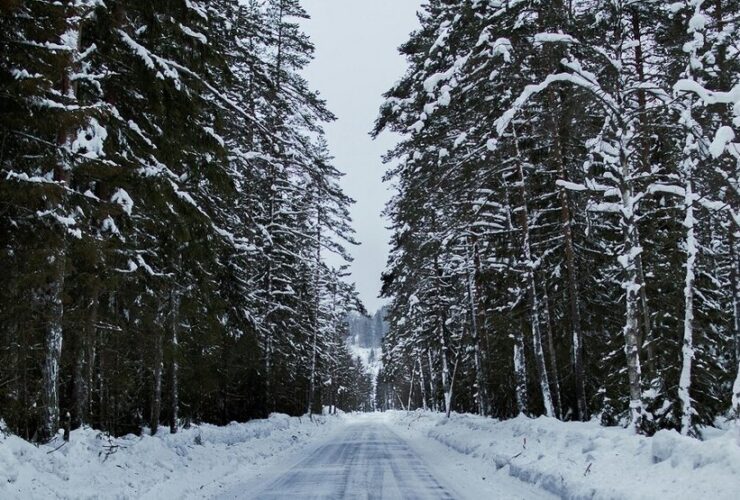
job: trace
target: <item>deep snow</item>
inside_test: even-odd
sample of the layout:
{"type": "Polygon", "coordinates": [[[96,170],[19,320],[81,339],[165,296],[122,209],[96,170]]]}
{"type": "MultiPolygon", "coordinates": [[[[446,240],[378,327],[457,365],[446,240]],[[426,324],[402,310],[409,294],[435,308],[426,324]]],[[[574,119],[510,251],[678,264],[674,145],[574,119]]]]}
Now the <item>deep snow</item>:
{"type": "Polygon", "coordinates": [[[89,429],[73,431],[69,443],[56,450],[62,443],[61,438],[47,445],[37,447],[17,437],[0,434],[0,499],[41,499],[202,498],[214,496],[223,488],[247,475],[259,474],[287,455],[298,453],[305,447],[327,436],[344,422],[338,417],[293,418],[275,413],[268,419],[220,427],[209,425],[194,426],[171,435],[165,427],[154,437],[146,435],[110,439],[99,432],[89,429]]]}
{"type": "Polygon", "coordinates": [[[500,476],[512,476],[536,485],[562,498],[635,499],[691,499],[734,500],[740,498],[740,427],[732,427],[725,430],[707,429],[705,442],[685,437],[673,431],[660,431],[653,437],[638,436],[623,428],[604,428],[596,422],[566,422],[544,417],[532,419],[523,416],[503,422],[471,415],[452,415],[450,419],[428,412],[396,413],[389,415],[406,438],[418,440],[415,436],[425,436],[444,444],[488,472],[485,482],[496,482],[500,476]]]}

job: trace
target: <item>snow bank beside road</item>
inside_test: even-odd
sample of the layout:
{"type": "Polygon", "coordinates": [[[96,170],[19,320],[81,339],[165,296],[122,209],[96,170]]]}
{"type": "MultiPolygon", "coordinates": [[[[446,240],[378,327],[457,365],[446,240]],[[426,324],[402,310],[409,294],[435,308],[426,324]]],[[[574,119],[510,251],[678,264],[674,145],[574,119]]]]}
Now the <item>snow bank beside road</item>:
{"type": "Polygon", "coordinates": [[[443,443],[455,451],[490,465],[490,481],[495,481],[495,475],[509,475],[534,484],[563,498],[653,499],[657,498],[731,500],[737,499],[740,492],[740,429],[712,433],[707,441],[699,441],[668,431],[662,431],[650,438],[636,436],[624,429],[603,427],[594,422],[564,422],[546,418],[530,419],[523,416],[506,422],[469,415],[454,415],[450,418],[427,412],[391,412],[386,418],[400,434],[408,435],[419,433],[443,443]]]}
{"type": "Polygon", "coordinates": [[[252,471],[257,473],[286,454],[290,454],[327,435],[342,421],[341,417],[314,417],[314,421],[276,414],[267,419],[220,427],[209,425],[195,426],[172,436],[165,427],[157,436],[129,436],[110,440],[99,432],[88,429],[73,431],[70,442],[55,451],[62,440],[38,447],[16,437],[0,435],[0,499],[70,498],[186,498],[212,496],[230,482],[230,475],[241,480],[252,471]]]}

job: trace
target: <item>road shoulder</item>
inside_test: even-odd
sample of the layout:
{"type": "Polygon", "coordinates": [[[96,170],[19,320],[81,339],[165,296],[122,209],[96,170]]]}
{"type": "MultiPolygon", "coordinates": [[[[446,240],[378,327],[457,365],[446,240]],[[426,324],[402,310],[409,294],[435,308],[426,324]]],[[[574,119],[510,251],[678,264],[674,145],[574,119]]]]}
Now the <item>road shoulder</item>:
{"type": "Polygon", "coordinates": [[[382,419],[387,426],[415,452],[440,482],[452,492],[463,499],[478,500],[482,498],[504,498],[512,500],[521,499],[531,500],[542,499],[553,499],[557,497],[532,484],[524,482],[510,476],[503,470],[496,470],[494,466],[469,455],[465,455],[427,436],[422,429],[396,419],[386,417],[382,419]]]}

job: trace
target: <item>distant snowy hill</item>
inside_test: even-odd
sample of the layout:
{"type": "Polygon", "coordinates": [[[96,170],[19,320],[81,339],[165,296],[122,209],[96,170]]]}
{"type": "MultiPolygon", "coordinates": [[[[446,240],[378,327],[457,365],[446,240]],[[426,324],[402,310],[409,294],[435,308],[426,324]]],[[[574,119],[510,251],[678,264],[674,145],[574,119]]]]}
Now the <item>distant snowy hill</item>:
{"type": "Polygon", "coordinates": [[[352,312],[348,318],[349,330],[349,334],[347,342],[348,347],[353,356],[360,359],[368,374],[372,376],[374,392],[377,376],[382,366],[382,340],[388,330],[388,326],[384,319],[387,312],[386,308],[382,308],[371,317],[367,317],[352,312]]]}
{"type": "Polygon", "coordinates": [[[388,326],[384,319],[387,313],[387,309],[384,306],[371,317],[367,317],[356,313],[351,313],[348,318],[350,337],[350,343],[364,348],[380,348],[382,344],[382,340],[388,330],[388,326]]]}

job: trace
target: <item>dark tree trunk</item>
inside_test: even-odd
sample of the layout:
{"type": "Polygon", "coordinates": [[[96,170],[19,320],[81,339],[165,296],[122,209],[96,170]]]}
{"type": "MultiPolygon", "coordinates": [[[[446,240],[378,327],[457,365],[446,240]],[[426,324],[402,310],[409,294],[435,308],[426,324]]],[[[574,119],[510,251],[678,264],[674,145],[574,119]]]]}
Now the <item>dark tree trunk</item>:
{"type": "Polygon", "coordinates": [[[163,335],[159,327],[155,326],[156,331],[154,334],[154,350],[153,369],[152,390],[150,414],[150,423],[149,421],[151,436],[157,433],[160,420],[162,400],[162,383],[163,361],[163,335]]]}
{"type": "MultiPolygon", "coordinates": [[[[572,356],[578,418],[584,421],[589,418],[585,388],[585,369],[583,359],[583,340],[580,297],[573,231],[573,220],[570,208],[570,202],[567,190],[561,186],[558,190],[564,246],[570,316],[572,356]]],[[[554,150],[558,167],[559,175],[562,180],[568,180],[568,176],[565,151],[566,125],[561,121],[559,133],[555,135],[556,144],[554,150]]]]}
{"type": "Polygon", "coordinates": [[[179,372],[179,339],[180,317],[180,297],[178,292],[174,288],[171,293],[171,305],[172,309],[171,330],[171,373],[170,388],[171,392],[170,431],[173,435],[178,430],[179,408],[179,382],[178,378],[179,372]]]}

